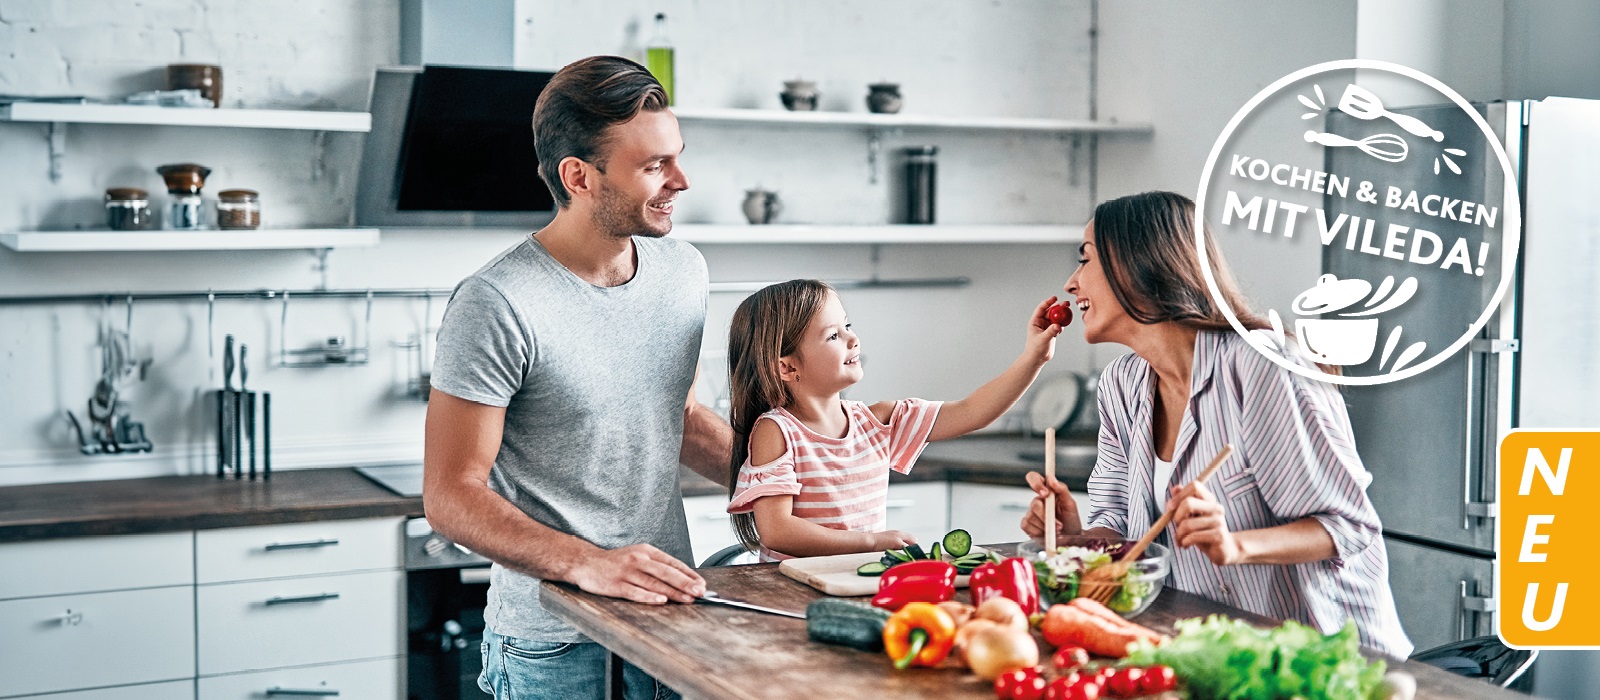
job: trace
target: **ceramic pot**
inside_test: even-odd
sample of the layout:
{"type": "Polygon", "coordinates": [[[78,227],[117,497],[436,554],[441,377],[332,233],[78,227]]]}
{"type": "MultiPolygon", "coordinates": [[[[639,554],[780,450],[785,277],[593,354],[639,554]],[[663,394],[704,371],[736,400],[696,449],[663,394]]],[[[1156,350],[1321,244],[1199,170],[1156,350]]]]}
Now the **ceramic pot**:
{"type": "Polygon", "coordinates": [[[866,98],[868,109],[874,113],[893,114],[899,112],[903,103],[903,99],[899,89],[899,85],[895,83],[879,83],[869,85],[869,93],[866,98]]]}
{"type": "Polygon", "coordinates": [[[815,111],[819,96],[814,82],[804,80],[784,81],[785,90],[780,93],[780,98],[785,107],[792,111],[815,111]]]}
{"type": "Polygon", "coordinates": [[[742,206],[745,215],[751,224],[769,224],[775,221],[782,208],[781,202],[778,197],[777,193],[758,188],[746,191],[746,197],[742,206]]]}

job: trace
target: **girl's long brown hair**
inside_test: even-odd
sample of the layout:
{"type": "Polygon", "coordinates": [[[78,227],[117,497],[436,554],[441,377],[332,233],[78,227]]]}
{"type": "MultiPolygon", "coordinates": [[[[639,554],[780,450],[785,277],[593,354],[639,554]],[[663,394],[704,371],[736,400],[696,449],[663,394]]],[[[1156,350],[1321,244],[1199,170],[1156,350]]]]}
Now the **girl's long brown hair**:
{"type": "MultiPolygon", "coordinates": [[[[733,493],[741,467],[749,457],[749,438],[756,420],[767,411],[790,404],[791,396],[778,371],[778,359],[795,353],[806,329],[825,304],[832,288],[818,280],[802,278],[764,287],[743,301],[733,315],[729,335],[728,362],[729,366],[730,420],[734,433],[732,456],[729,468],[729,494],[733,493]]],[[[732,516],[735,532],[741,544],[751,551],[757,551],[761,544],[752,512],[732,516]]]]}
{"type": "MultiPolygon", "coordinates": [[[[1113,293],[1130,317],[1143,325],[1169,321],[1197,330],[1233,330],[1231,325],[1209,292],[1194,241],[1194,202],[1177,193],[1156,191],[1130,195],[1104,202],[1096,207],[1093,217],[1096,251],[1113,293]]],[[[1269,328],[1269,324],[1250,309],[1208,230],[1205,237],[1206,253],[1218,289],[1243,326],[1251,330],[1269,328]]]]}

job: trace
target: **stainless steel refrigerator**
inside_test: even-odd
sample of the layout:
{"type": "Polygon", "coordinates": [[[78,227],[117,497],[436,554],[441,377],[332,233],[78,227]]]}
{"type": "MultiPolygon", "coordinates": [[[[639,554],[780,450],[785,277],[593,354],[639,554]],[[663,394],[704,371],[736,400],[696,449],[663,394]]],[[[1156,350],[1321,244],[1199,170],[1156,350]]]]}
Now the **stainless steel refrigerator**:
{"type": "MultiPolygon", "coordinates": [[[[1502,194],[1521,197],[1524,224],[1518,275],[1494,315],[1468,349],[1418,377],[1372,387],[1347,387],[1344,391],[1359,451],[1374,480],[1368,491],[1383,520],[1394,594],[1404,627],[1419,651],[1464,638],[1494,634],[1493,584],[1496,452],[1500,437],[1514,427],[1600,428],[1600,249],[1600,101],[1549,97],[1545,100],[1481,104],[1479,110],[1499,136],[1517,174],[1516,182],[1505,183],[1500,166],[1484,148],[1453,159],[1466,176],[1452,178],[1423,173],[1410,182],[1394,180],[1396,171],[1352,148],[1328,148],[1327,171],[1476,202],[1499,201],[1502,194]]],[[[1406,336],[1439,339],[1459,337],[1459,319],[1482,311],[1498,283],[1494,274],[1427,277],[1428,300],[1385,318],[1404,325],[1406,336]]],[[[1600,698],[1600,653],[1551,651],[1535,663],[1535,695],[1551,698],[1600,698]]],[[[1399,262],[1334,246],[1324,247],[1323,272],[1372,280],[1406,273],[1399,262]]],[[[1476,132],[1479,128],[1455,106],[1427,106],[1394,110],[1420,119],[1447,134],[1476,132]]],[[[1358,138],[1383,127],[1335,112],[1329,116],[1330,131],[1358,138]]],[[[1366,365],[1351,369],[1353,374],[1373,374],[1366,365]]],[[[1330,207],[1349,209],[1347,202],[1327,202],[1330,207]]]]}

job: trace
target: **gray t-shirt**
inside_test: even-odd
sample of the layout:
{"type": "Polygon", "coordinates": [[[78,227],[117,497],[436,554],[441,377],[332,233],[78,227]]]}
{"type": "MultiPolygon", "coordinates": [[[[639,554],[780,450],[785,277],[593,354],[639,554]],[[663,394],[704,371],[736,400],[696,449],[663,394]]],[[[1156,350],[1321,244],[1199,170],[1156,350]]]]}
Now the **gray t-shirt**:
{"type": "MultiPolygon", "coordinates": [[[[431,386],[460,399],[507,408],[501,445],[489,478],[489,487],[540,523],[607,549],[646,542],[693,566],[678,477],[685,400],[691,388],[706,317],[708,275],[704,259],[690,244],[669,238],[633,238],[638,263],[634,279],[617,287],[598,287],[574,275],[531,236],[499,256],[457,286],[440,325],[431,386]]],[[[580,633],[540,607],[538,579],[494,564],[485,618],[497,634],[548,642],[587,641],[580,633]]]]}

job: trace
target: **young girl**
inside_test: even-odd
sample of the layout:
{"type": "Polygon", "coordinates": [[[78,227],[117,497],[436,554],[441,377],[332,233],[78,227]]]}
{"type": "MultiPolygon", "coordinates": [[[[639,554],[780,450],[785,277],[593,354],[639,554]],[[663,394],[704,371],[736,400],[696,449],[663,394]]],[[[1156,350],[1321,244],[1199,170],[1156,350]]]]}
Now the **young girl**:
{"type": "Polygon", "coordinates": [[[860,343],[834,290],[818,280],[794,280],[763,288],[742,303],[733,316],[729,342],[731,422],[735,432],[730,474],[733,522],[740,542],[766,560],[871,551],[902,547],[915,542],[907,533],[885,529],[889,469],[907,474],[927,442],[954,438],[989,425],[1015,403],[1052,355],[1059,328],[1045,318],[1054,296],[1037,306],[1030,321],[1024,351],[1008,369],[963,400],[945,403],[911,399],[870,404],[841,400],[840,392],[862,380],[860,343]]]}

